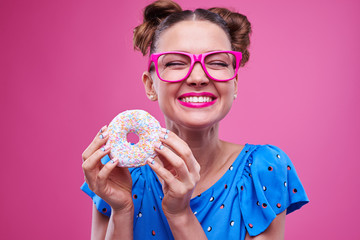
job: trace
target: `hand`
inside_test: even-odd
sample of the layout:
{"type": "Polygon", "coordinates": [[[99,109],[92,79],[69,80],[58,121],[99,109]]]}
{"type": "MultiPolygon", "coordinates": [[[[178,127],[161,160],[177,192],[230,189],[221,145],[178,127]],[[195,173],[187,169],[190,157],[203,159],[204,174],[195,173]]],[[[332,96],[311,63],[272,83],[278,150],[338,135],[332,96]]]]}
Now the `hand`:
{"type": "Polygon", "coordinates": [[[82,166],[84,173],[86,182],[88,183],[90,189],[96,194],[104,200],[112,207],[113,211],[127,211],[133,209],[132,194],[132,181],[130,173],[127,168],[117,167],[118,161],[117,159],[113,159],[104,165],[103,166],[100,159],[110,152],[110,149],[103,146],[108,139],[107,128],[108,127],[104,126],[84,152],[82,153],[83,162],[82,166]]]}
{"type": "Polygon", "coordinates": [[[191,150],[187,144],[175,134],[167,130],[167,133],[161,134],[160,139],[161,143],[154,147],[162,164],[152,159],[148,159],[148,165],[152,168],[159,178],[163,180],[163,187],[164,197],[162,201],[162,208],[166,216],[178,216],[189,213],[190,207],[190,200],[195,187],[200,178],[200,166],[193,155],[191,150]]]}

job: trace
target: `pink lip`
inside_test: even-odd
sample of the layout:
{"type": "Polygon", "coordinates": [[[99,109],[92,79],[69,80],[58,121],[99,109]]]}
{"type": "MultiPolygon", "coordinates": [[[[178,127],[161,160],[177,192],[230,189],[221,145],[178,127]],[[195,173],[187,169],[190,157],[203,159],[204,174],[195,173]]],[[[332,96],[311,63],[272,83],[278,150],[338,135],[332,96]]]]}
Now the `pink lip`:
{"type": "Polygon", "coordinates": [[[193,108],[202,108],[210,106],[214,104],[217,100],[216,96],[214,94],[207,92],[200,92],[202,93],[194,92],[189,92],[191,93],[186,93],[181,95],[178,99],[178,102],[182,105],[186,107],[193,108]],[[192,96],[205,96],[213,98],[214,100],[210,102],[198,103],[194,103],[184,102],[179,99],[186,97],[190,97],[192,96]]]}
{"type": "Polygon", "coordinates": [[[216,99],[216,96],[214,94],[207,92],[189,92],[191,93],[186,93],[181,95],[179,98],[195,96],[206,96],[211,97],[215,99],[216,99]]]}

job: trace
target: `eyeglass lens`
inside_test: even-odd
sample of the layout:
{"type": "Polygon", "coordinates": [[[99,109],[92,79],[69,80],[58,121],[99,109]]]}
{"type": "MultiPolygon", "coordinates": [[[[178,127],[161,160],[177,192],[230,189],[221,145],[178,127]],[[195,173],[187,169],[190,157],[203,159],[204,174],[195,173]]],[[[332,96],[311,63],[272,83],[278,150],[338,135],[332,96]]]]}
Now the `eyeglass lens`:
{"type": "MultiPolygon", "coordinates": [[[[172,81],[177,81],[182,79],[186,77],[190,70],[191,66],[191,58],[186,55],[178,53],[169,53],[161,55],[158,59],[158,71],[160,76],[163,80],[172,81]]],[[[233,78],[235,74],[236,57],[230,53],[214,53],[206,56],[204,60],[204,65],[209,76],[217,80],[225,80],[233,78]]]]}

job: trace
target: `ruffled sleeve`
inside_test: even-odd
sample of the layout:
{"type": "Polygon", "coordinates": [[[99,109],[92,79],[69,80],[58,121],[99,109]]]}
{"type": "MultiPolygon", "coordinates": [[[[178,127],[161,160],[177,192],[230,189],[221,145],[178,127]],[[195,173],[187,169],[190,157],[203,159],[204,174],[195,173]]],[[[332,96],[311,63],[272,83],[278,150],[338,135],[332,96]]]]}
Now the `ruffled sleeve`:
{"type": "Polygon", "coordinates": [[[248,158],[239,182],[238,190],[240,193],[240,207],[246,228],[250,236],[255,236],[265,231],[276,216],[278,214],[286,210],[288,214],[298,209],[309,201],[307,196],[293,165],[288,156],[282,150],[275,146],[269,145],[260,145],[253,149],[248,158]]]}
{"type": "MultiPolygon", "coordinates": [[[[134,204],[134,208],[135,212],[138,212],[140,208],[144,191],[144,187],[145,183],[144,179],[142,176],[141,168],[129,168],[130,173],[132,178],[132,194],[134,204]]],[[[106,216],[110,217],[111,215],[111,206],[105,201],[97,195],[91,190],[86,182],[84,182],[84,184],[79,188],[88,195],[92,200],[96,207],[99,212],[106,216]]],[[[106,164],[110,159],[107,155],[101,159],[102,164],[106,164]]],[[[136,220],[135,218],[134,221],[136,220]]]]}

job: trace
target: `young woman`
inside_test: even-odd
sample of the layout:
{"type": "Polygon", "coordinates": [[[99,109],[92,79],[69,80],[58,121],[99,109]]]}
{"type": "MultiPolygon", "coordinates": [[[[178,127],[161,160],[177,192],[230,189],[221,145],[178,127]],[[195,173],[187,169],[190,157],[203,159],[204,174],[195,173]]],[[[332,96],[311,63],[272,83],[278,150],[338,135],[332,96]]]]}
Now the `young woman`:
{"type": "Polygon", "coordinates": [[[179,5],[171,1],[157,1],[145,7],[143,24],[134,29],[134,44],[145,56],[150,48],[149,67],[142,77],[146,92],[150,100],[158,102],[166,123],[166,128],[160,136],[161,141],[155,145],[157,157],[153,159],[148,159],[148,164],[142,167],[130,169],[116,167],[118,159],[109,160],[104,166],[110,149],[101,148],[106,142],[108,138],[105,125],[83,154],[83,166],[86,182],[82,187],[94,200],[92,228],[92,239],[138,239],[283,239],[284,233],[285,215],[299,208],[308,201],[306,194],[291,162],[283,151],[273,145],[241,145],[220,140],[218,136],[219,122],[227,115],[237,94],[238,79],[237,74],[239,66],[243,66],[249,59],[248,47],[251,30],[250,24],[245,16],[222,8],[200,9],[193,11],[183,11],[179,5]]]}

